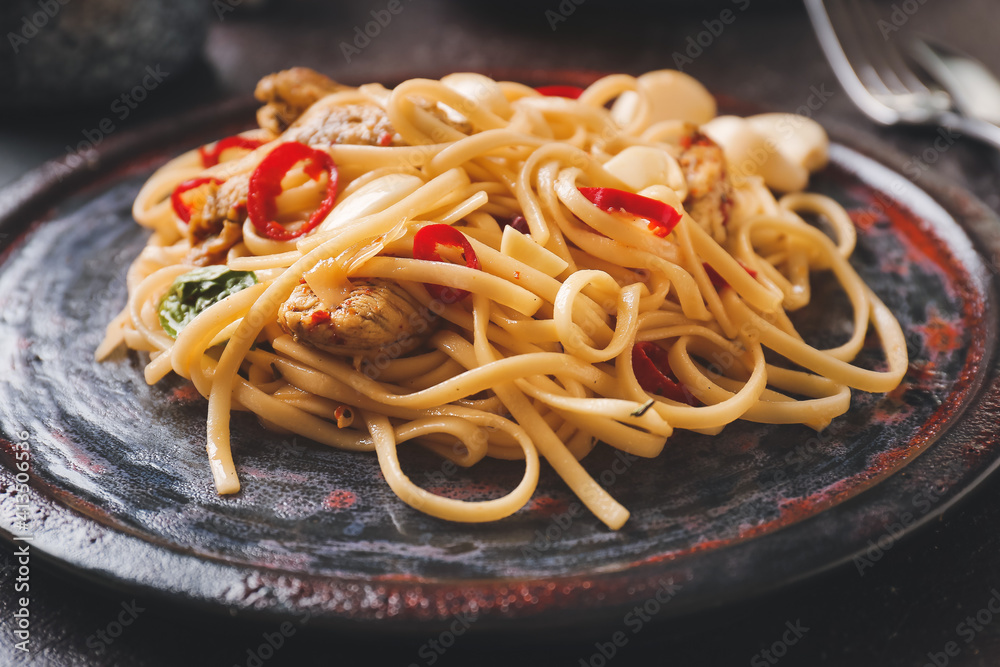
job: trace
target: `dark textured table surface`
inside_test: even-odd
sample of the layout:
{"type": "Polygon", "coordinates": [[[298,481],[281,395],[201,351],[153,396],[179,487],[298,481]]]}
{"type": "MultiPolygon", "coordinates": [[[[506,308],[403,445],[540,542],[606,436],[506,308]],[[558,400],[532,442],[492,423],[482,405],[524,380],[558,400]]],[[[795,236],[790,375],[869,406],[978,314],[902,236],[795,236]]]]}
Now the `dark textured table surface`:
{"type": "MultiPolygon", "coordinates": [[[[14,647],[12,614],[17,607],[17,559],[8,543],[0,544],[0,664],[164,666],[189,665],[487,665],[739,665],[1000,665],[1000,619],[990,609],[1000,595],[1000,478],[993,476],[935,522],[893,544],[863,576],[850,564],[767,596],[685,619],[651,623],[604,662],[594,649],[612,630],[546,637],[483,636],[473,631],[456,636],[394,638],[321,632],[304,625],[281,626],[215,616],[122,591],[106,590],[35,559],[30,568],[31,638],[27,655],[14,647]]],[[[126,132],[185,108],[247,93],[261,75],[292,65],[307,65],[352,82],[460,69],[555,68],[640,72],[674,65],[680,53],[686,70],[717,91],[774,109],[793,111],[822,97],[814,116],[822,122],[863,129],[903,155],[920,156],[937,137],[933,130],[876,129],[852,107],[822,58],[799,4],[759,0],[686,4],[687,10],[652,10],[653,4],[588,0],[479,4],[426,0],[403,0],[402,11],[368,44],[346,56],[343,46],[385,3],[287,3],[261,12],[238,0],[217,1],[203,58],[187,70],[174,72],[114,129],[126,132]],[[736,18],[698,50],[690,44],[728,8],[736,18]]],[[[1000,4],[993,0],[909,0],[879,5],[883,16],[906,30],[927,33],[965,49],[1000,73],[1000,4]]],[[[0,184],[8,183],[47,159],[62,157],[108,114],[113,97],[106,104],[51,112],[7,113],[0,127],[0,184]]],[[[981,146],[960,141],[937,155],[932,169],[972,191],[994,210],[1000,210],[995,153],[981,146]]]]}

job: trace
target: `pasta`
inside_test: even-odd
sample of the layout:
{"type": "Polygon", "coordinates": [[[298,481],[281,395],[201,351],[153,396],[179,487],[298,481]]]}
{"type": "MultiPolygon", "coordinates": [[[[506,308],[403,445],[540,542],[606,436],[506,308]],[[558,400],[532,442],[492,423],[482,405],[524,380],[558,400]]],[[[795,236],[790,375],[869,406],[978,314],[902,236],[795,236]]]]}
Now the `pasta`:
{"type": "Polygon", "coordinates": [[[207,452],[217,491],[228,495],[241,489],[230,446],[230,412],[251,411],[266,428],[294,433],[343,450],[375,453],[389,486],[405,503],[436,517],[461,522],[494,521],[518,511],[533,496],[543,458],[592,512],[614,530],[625,524],[629,514],[579,463],[599,441],[641,457],[655,457],[677,427],[714,435],[737,419],[823,428],[849,408],[851,388],[880,393],[896,388],[907,368],[906,343],[896,319],[848,264],[856,236],[847,212],[827,197],[804,192],[809,174],[825,164],[828,140],[818,124],[799,116],[716,117],[715,99],[695,80],[675,70],[604,77],[583,90],[566,87],[533,88],[472,73],[406,81],[390,90],[376,83],[347,88],[309,70],[295,69],[269,76],[258,87],[260,128],[185,153],[156,170],[135,199],[134,218],[153,233],[128,272],[129,301],[95,354],[102,360],[120,346],[149,354],[144,377],[152,385],[171,372],[188,379],[208,401],[207,452]],[[414,484],[401,468],[397,448],[411,439],[464,467],[488,457],[524,461],[523,480],[504,497],[473,503],[434,495],[414,484]],[[810,273],[829,270],[854,306],[853,336],[835,349],[817,349],[801,338],[787,314],[810,303],[810,273]],[[853,365],[871,324],[881,341],[886,361],[878,370],[853,365]],[[826,220],[831,236],[805,221],[805,213],[826,220]]]}

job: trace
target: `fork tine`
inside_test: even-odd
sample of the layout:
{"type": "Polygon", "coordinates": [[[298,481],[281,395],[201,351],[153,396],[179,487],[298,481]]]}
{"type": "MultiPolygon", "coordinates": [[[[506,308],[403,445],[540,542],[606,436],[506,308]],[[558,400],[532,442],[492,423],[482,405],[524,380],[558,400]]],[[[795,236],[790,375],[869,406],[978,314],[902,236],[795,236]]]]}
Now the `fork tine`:
{"type": "Polygon", "coordinates": [[[889,93],[932,94],[931,90],[919,79],[906,62],[896,45],[880,27],[881,18],[869,0],[846,0],[853,6],[855,31],[860,37],[875,74],[885,86],[889,93]]]}
{"type": "Polygon", "coordinates": [[[857,39],[852,37],[846,46],[841,40],[854,33],[845,19],[845,8],[842,3],[827,0],[837,8],[834,14],[841,29],[837,30],[834,25],[833,18],[822,0],[805,0],[805,5],[821,46],[837,77],[845,91],[858,107],[875,121],[885,124],[892,124],[899,121],[899,114],[877,98],[869,88],[866,81],[859,76],[858,70],[874,72],[866,57],[858,47],[857,39]],[[847,57],[849,48],[853,58],[847,57]]]}
{"type": "Polygon", "coordinates": [[[879,43],[880,37],[875,34],[877,19],[869,4],[861,0],[843,0],[850,19],[850,34],[857,40],[859,49],[865,54],[867,66],[862,72],[867,76],[870,89],[890,94],[897,92],[907,92],[895,74],[886,56],[885,43],[879,43]]]}
{"type": "Polygon", "coordinates": [[[892,94],[893,90],[890,86],[893,82],[892,77],[884,77],[883,73],[886,67],[879,49],[873,47],[870,18],[865,6],[853,0],[825,0],[829,15],[848,59],[856,74],[869,92],[878,95],[892,94]]]}
{"type": "Polygon", "coordinates": [[[1000,148],[1000,133],[995,125],[976,118],[958,115],[953,109],[955,103],[946,91],[928,87],[906,62],[901,53],[887,38],[877,16],[866,0],[803,0],[819,42],[833,70],[845,91],[860,110],[877,122],[887,125],[902,123],[914,125],[933,125],[955,130],[1000,148]],[[881,45],[871,37],[877,29],[881,37],[881,45]],[[828,5],[834,7],[833,13],[828,10],[828,5]]]}
{"type": "Polygon", "coordinates": [[[924,84],[906,62],[901,53],[880,27],[880,19],[868,0],[805,0],[805,4],[823,49],[844,89],[859,108],[877,122],[891,125],[899,122],[925,123],[951,108],[951,101],[946,92],[933,90],[924,84]]]}

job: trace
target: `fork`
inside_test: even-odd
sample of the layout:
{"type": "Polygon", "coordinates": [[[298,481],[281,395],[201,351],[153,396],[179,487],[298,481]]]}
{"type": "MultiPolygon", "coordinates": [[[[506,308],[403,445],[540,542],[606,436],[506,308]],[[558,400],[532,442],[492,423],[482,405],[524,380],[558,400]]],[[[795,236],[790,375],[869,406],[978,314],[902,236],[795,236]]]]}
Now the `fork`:
{"type": "Polygon", "coordinates": [[[1000,126],[956,113],[951,96],[945,91],[927,86],[908,64],[898,48],[879,28],[879,18],[868,0],[805,0],[805,5],[822,49],[845,91],[858,108],[873,120],[886,126],[899,125],[939,126],[963,136],[972,137],[1000,149],[1000,126]]]}

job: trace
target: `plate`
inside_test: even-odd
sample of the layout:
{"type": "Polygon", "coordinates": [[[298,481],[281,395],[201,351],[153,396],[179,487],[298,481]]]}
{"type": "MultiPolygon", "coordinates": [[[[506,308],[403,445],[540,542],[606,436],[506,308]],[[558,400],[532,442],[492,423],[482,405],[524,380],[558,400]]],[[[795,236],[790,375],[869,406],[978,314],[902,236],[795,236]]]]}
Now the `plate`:
{"type": "MultiPolygon", "coordinates": [[[[382,479],[376,459],[265,431],[247,414],[233,419],[233,448],[244,491],[233,497],[216,496],[204,451],[206,405],[189,384],[173,377],[149,388],[138,354],[121,352],[103,364],[92,359],[105,325],[125,302],[124,270],[143,245],[147,234],[130,219],[131,200],[154,168],[183,150],[238,130],[252,118],[250,102],[239,101],[109,139],[86,161],[50,163],[0,194],[0,361],[0,534],[28,539],[34,553],[101,583],[230,613],[311,619],[311,623],[400,633],[461,621],[499,630],[527,630],[627,621],[637,607],[665,618],[745,598],[848,561],[861,571],[878,561],[901,537],[956,502],[998,464],[997,291],[987,258],[1000,258],[1000,222],[970,195],[925,172],[918,188],[900,173],[901,159],[866,156],[870,142],[846,135],[831,148],[831,166],[815,176],[810,189],[836,198],[851,212],[860,232],[853,265],[902,322],[911,356],[910,369],[900,388],[884,396],[854,392],[850,411],[818,435],[805,427],[733,423],[717,437],[678,432],[656,460],[638,459],[599,445],[584,465],[633,515],[621,531],[610,531],[586,511],[547,467],[529,506],[506,520],[484,525],[453,524],[422,515],[396,499],[382,479]],[[17,442],[30,448],[29,487],[18,489],[17,442]]],[[[425,488],[451,497],[473,499],[497,496],[521,478],[518,463],[488,460],[465,472],[415,447],[403,448],[403,468],[425,488]]],[[[823,275],[815,276],[813,305],[794,315],[801,329],[814,343],[834,344],[848,335],[848,305],[823,275]]],[[[858,362],[881,363],[874,340],[858,362]]],[[[568,77],[521,75],[528,82],[568,77]]]]}

